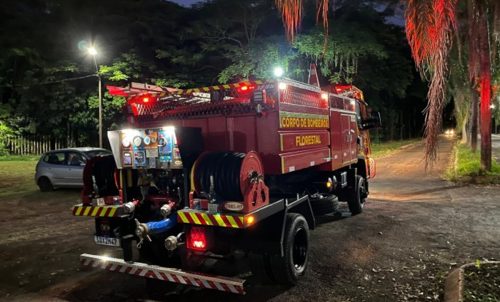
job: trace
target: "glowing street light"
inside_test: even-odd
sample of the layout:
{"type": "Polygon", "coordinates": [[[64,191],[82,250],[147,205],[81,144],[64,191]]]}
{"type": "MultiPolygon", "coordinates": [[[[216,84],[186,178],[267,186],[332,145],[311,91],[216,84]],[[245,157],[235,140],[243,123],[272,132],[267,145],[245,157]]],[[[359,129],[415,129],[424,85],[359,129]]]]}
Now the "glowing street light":
{"type": "Polygon", "coordinates": [[[91,55],[95,57],[97,54],[97,49],[94,47],[92,46],[88,48],[88,53],[91,55]]]}
{"type": "Polygon", "coordinates": [[[274,68],[273,72],[275,77],[279,78],[283,76],[284,72],[283,68],[279,66],[278,66],[274,68]]]}
{"type": "Polygon", "coordinates": [[[98,87],[99,107],[98,105],[99,111],[99,117],[98,121],[99,125],[98,124],[99,132],[99,147],[102,148],[103,146],[102,119],[103,121],[102,106],[102,79],[99,73],[96,57],[98,55],[98,51],[97,50],[94,46],[91,46],[87,48],[87,53],[93,57],[94,63],[96,70],[96,76],[98,79],[98,87]]]}

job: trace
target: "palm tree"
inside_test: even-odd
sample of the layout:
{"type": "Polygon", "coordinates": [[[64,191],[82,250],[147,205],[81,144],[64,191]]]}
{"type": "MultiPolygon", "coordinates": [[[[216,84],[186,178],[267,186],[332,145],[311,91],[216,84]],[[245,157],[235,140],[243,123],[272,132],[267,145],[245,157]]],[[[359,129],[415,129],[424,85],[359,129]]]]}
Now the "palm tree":
{"type": "MultiPolygon", "coordinates": [[[[426,116],[425,133],[425,151],[427,163],[431,163],[436,157],[437,143],[442,124],[442,113],[446,97],[449,68],[449,57],[454,34],[457,29],[456,11],[459,0],[407,0],[406,13],[406,29],[407,37],[417,69],[429,79],[428,105],[425,111],[426,116]]],[[[468,31],[470,48],[469,53],[469,71],[471,82],[475,83],[480,92],[481,142],[481,165],[483,170],[491,170],[491,111],[490,107],[491,97],[491,73],[492,65],[491,60],[498,56],[496,48],[500,38],[500,0],[461,0],[467,1],[468,15],[468,31]],[[490,43],[491,36],[495,40],[490,43]]],[[[284,26],[288,37],[292,41],[301,21],[303,0],[274,0],[282,14],[284,26]]],[[[328,14],[329,0],[316,0],[318,9],[317,16],[322,18],[324,27],[328,28],[328,14]]]]}

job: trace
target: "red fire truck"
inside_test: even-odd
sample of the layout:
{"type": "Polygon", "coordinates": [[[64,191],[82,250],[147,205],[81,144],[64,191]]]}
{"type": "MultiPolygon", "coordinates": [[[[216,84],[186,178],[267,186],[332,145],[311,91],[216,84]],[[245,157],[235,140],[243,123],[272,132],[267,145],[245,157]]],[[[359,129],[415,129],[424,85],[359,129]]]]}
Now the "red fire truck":
{"type": "Polygon", "coordinates": [[[83,265],[169,282],[241,294],[245,293],[243,273],[250,272],[259,279],[285,284],[295,284],[305,272],[308,264],[310,231],[316,227],[316,217],[334,211],[338,201],[346,201],[352,215],[361,213],[368,191],[368,180],[375,176],[375,163],[370,157],[369,129],[380,125],[379,115],[370,112],[360,90],[351,85],[323,88],[283,78],[266,81],[249,81],[185,90],[133,83],[126,87],[107,87],[111,94],[125,97],[128,127],[107,133],[114,156],[97,158],[87,163],[84,173],[84,188],[82,192],[82,203],[74,206],[73,215],[95,218],[95,243],[122,249],[122,258],[85,254],[80,256],[83,265]]]}

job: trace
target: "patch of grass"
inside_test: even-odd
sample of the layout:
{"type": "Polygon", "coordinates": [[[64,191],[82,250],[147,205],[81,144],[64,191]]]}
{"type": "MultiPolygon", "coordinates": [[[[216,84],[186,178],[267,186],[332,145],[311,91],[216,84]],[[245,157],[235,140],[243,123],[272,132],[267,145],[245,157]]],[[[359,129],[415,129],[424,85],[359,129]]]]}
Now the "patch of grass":
{"type": "Polygon", "coordinates": [[[10,197],[20,193],[24,193],[37,190],[34,180],[36,161],[18,160],[17,161],[11,160],[9,161],[0,161],[0,198],[10,197]]]}
{"type": "Polygon", "coordinates": [[[479,266],[472,266],[464,268],[464,302],[490,302],[500,301],[500,264],[482,264],[479,266]]]}
{"type": "Polygon", "coordinates": [[[373,143],[372,141],[372,155],[374,158],[378,158],[389,155],[404,146],[412,144],[420,141],[422,139],[410,139],[408,140],[393,141],[378,143],[373,143]]]}
{"type": "Polygon", "coordinates": [[[446,178],[452,181],[459,182],[464,182],[482,184],[500,184],[500,165],[494,160],[492,160],[492,172],[486,172],[481,170],[480,157],[480,151],[473,153],[469,147],[463,144],[457,143],[454,149],[454,160],[446,174],[446,178]]]}
{"type": "Polygon", "coordinates": [[[38,155],[3,155],[5,156],[0,156],[0,162],[5,161],[36,161],[41,157],[38,155]]]}

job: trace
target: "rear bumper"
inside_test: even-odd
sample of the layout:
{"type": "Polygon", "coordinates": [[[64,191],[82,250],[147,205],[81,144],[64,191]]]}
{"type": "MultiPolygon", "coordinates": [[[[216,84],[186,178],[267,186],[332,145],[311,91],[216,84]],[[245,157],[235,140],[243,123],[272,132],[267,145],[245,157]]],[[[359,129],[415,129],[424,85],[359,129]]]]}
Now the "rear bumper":
{"type": "Polygon", "coordinates": [[[73,207],[72,212],[74,216],[102,217],[107,217],[109,218],[126,216],[129,214],[124,212],[126,211],[122,205],[98,206],[92,206],[88,205],[78,204],[73,207]]]}
{"type": "Polygon", "coordinates": [[[137,262],[126,262],[122,259],[88,254],[82,254],[80,257],[81,264],[85,266],[104,269],[110,271],[122,273],[169,282],[209,289],[211,289],[238,294],[245,294],[244,285],[245,280],[241,279],[209,275],[199,273],[187,272],[174,268],[169,268],[137,262]]]}

